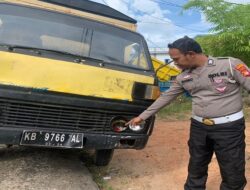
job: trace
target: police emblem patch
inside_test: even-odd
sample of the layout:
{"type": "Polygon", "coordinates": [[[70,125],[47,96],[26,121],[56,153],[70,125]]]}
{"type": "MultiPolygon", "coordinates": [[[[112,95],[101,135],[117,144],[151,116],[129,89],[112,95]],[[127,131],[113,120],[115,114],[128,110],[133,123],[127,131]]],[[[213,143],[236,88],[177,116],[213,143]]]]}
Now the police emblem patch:
{"type": "Polygon", "coordinates": [[[243,64],[242,63],[237,65],[236,65],[235,69],[239,71],[244,77],[250,77],[250,72],[248,68],[243,64]]]}

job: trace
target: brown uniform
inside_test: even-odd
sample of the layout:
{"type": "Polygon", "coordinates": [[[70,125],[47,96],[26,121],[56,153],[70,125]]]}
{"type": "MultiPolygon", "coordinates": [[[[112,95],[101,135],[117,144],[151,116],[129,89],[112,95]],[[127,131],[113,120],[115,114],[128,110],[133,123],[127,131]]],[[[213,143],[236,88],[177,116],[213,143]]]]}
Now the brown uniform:
{"type": "Polygon", "coordinates": [[[138,116],[144,120],[156,113],[162,108],[170,103],[174,99],[181,94],[186,90],[189,92],[192,97],[192,109],[193,115],[195,115],[206,118],[214,118],[232,114],[241,111],[243,106],[242,101],[241,90],[241,86],[250,92],[250,72],[245,64],[241,60],[234,58],[219,58],[209,57],[208,62],[204,66],[193,69],[187,69],[177,76],[176,82],[165,92],[149,107],[142,113],[138,116]]]}

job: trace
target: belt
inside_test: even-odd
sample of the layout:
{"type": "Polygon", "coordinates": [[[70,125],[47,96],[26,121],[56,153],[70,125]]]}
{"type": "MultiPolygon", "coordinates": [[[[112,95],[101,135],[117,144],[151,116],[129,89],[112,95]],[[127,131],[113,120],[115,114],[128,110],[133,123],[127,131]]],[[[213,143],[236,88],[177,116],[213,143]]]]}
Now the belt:
{"type": "Polygon", "coordinates": [[[243,111],[242,110],[236,113],[221,117],[213,118],[205,118],[194,115],[193,114],[192,118],[198,121],[207,125],[209,125],[222,124],[231,122],[235,121],[244,117],[243,111]]]}

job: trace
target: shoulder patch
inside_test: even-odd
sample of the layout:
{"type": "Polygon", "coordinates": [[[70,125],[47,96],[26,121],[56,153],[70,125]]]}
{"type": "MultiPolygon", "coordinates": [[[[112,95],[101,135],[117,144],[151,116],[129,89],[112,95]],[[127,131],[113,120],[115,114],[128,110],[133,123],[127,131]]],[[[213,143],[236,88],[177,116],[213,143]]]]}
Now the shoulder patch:
{"type": "Polygon", "coordinates": [[[244,77],[250,77],[250,72],[246,65],[242,63],[240,63],[236,65],[235,69],[239,71],[244,77]]]}

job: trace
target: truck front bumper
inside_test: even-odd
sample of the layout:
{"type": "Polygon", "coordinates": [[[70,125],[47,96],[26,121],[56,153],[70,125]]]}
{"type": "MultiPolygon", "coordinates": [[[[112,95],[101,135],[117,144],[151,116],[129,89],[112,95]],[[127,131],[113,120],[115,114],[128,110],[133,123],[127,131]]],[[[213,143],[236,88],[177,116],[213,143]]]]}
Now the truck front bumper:
{"type": "MultiPolygon", "coordinates": [[[[75,133],[75,132],[79,133],[83,133],[84,136],[83,141],[83,147],[87,149],[124,149],[122,148],[131,149],[143,149],[147,143],[149,136],[147,135],[132,135],[110,134],[90,133],[78,131],[73,131],[75,133]]],[[[20,145],[21,138],[24,130],[28,130],[24,128],[11,128],[1,127],[0,130],[0,144],[20,145]]],[[[63,129],[59,130],[53,130],[53,132],[73,132],[63,129]]],[[[51,131],[51,130],[40,128],[39,127],[39,131],[51,131]]],[[[28,128],[29,132],[32,129],[28,128]]],[[[37,129],[33,129],[35,130],[37,131],[37,129]]]]}

